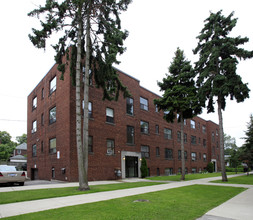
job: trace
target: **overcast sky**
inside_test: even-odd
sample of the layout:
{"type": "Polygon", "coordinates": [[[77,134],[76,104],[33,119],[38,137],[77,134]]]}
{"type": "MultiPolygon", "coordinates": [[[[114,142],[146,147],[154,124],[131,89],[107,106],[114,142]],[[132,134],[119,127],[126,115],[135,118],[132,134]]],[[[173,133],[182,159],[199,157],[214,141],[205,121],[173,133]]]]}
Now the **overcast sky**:
{"type": "MultiPolygon", "coordinates": [[[[238,19],[237,25],[233,30],[231,34],[233,36],[249,37],[250,41],[243,47],[249,50],[253,50],[253,17],[252,8],[253,4],[252,0],[214,0],[210,1],[196,0],[179,0],[175,1],[163,0],[134,0],[127,12],[123,13],[121,17],[123,28],[129,30],[129,36],[125,43],[127,49],[125,53],[119,57],[121,63],[117,68],[130,75],[140,80],[140,85],[160,95],[159,89],[157,85],[157,81],[161,81],[167,72],[177,47],[179,47],[185,52],[186,58],[194,63],[197,59],[197,56],[193,55],[192,51],[197,45],[197,41],[196,37],[204,26],[204,21],[209,15],[209,11],[216,12],[222,9],[224,15],[228,15],[233,11],[235,12],[234,17],[238,19]]],[[[27,108],[27,97],[34,88],[54,64],[54,51],[49,46],[45,51],[40,49],[36,49],[28,39],[28,34],[31,33],[31,28],[38,26],[38,20],[34,18],[28,18],[27,13],[33,9],[39,4],[44,4],[44,0],[9,0],[7,1],[1,1],[0,16],[1,28],[0,40],[1,44],[0,59],[0,131],[6,131],[10,133],[13,138],[27,132],[26,130],[27,108]]],[[[241,146],[244,142],[241,138],[245,136],[245,133],[250,116],[253,112],[253,93],[251,90],[250,98],[239,104],[234,101],[227,100],[227,104],[225,112],[223,112],[225,133],[235,137],[237,145],[241,146]]],[[[253,58],[252,60],[242,61],[238,64],[237,72],[242,78],[243,82],[248,83],[248,87],[253,91],[253,58]]],[[[211,120],[218,123],[218,118],[217,113],[211,114],[206,114],[206,109],[200,117],[206,120],[211,120]]]]}

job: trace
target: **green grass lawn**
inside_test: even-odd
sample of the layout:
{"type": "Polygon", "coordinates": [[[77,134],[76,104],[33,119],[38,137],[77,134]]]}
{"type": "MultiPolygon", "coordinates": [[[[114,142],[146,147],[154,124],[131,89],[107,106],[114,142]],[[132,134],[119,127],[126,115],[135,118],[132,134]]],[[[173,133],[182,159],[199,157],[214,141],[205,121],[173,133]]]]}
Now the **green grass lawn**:
{"type": "Polygon", "coordinates": [[[7,219],[27,220],[34,219],[38,220],[43,219],[59,219],[63,220],[76,219],[83,219],[88,220],[92,219],[97,220],[118,220],[122,219],[126,220],[130,219],[133,220],[137,219],[139,220],[143,219],[161,220],[165,219],[176,220],[174,219],[183,220],[181,219],[188,220],[195,219],[205,214],[209,210],[217,206],[241,192],[245,190],[245,188],[230,187],[203,185],[190,185],[192,186],[183,187],[161,191],[144,194],[105,201],[68,207],[18,216],[9,218],[7,219]],[[139,199],[149,200],[149,202],[133,202],[139,199]]]}
{"type": "MultiPolygon", "coordinates": [[[[213,177],[221,176],[221,173],[205,173],[203,174],[186,174],[185,176],[185,180],[187,181],[197,179],[213,177]]],[[[170,176],[161,176],[149,177],[146,179],[161,181],[180,181],[181,179],[181,175],[174,175],[170,176]]],[[[235,172],[227,172],[227,175],[231,175],[236,174],[235,172]]]]}
{"type": "Polygon", "coordinates": [[[48,198],[59,197],[74,195],[89,193],[93,193],[97,192],[108,191],[123,189],[138,187],[148,186],[162,184],[164,183],[148,182],[135,182],[133,183],[122,183],[116,184],[98,185],[90,186],[90,190],[88,191],[79,191],[77,187],[55,188],[50,189],[30,190],[21,191],[7,192],[1,192],[0,195],[0,204],[12,203],[17,202],[33,200],[42,199],[48,198]]]}
{"type": "Polygon", "coordinates": [[[228,178],[228,182],[223,182],[220,180],[215,181],[211,181],[211,182],[220,183],[238,184],[244,184],[253,185],[253,174],[249,174],[251,175],[246,176],[248,175],[240,176],[236,177],[228,178]]]}

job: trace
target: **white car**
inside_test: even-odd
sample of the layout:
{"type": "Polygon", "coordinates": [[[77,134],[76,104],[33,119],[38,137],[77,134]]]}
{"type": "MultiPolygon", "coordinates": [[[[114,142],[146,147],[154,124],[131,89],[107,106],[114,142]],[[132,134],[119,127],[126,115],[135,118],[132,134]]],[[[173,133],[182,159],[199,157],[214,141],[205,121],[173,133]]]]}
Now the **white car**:
{"type": "Polygon", "coordinates": [[[0,166],[0,184],[5,183],[9,183],[14,184],[12,183],[17,183],[21,186],[23,186],[26,179],[26,175],[25,171],[17,171],[15,166],[1,165],[0,166]]]}

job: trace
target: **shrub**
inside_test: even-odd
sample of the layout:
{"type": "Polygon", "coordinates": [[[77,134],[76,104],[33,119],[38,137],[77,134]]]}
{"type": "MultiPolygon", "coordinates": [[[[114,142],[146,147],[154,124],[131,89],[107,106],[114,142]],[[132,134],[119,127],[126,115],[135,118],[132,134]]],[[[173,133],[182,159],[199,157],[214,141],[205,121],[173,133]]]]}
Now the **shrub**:
{"type": "MultiPolygon", "coordinates": [[[[236,172],[236,168],[228,167],[226,167],[226,172],[236,172]]],[[[237,170],[237,172],[243,172],[243,167],[238,167],[237,170]]]]}
{"type": "Polygon", "coordinates": [[[209,162],[206,169],[207,169],[207,172],[212,173],[213,173],[214,169],[214,166],[212,162],[209,162]]]}
{"type": "Polygon", "coordinates": [[[147,163],[145,158],[142,158],[141,165],[141,169],[140,167],[141,173],[141,177],[144,178],[148,176],[148,170],[147,163]]]}

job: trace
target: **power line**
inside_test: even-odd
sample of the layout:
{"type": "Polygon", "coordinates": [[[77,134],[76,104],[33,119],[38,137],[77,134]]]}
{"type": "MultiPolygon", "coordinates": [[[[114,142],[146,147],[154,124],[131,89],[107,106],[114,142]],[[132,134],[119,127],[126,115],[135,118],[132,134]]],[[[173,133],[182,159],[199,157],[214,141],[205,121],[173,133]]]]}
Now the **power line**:
{"type": "Polygon", "coordinates": [[[5,119],[0,119],[0,121],[4,121],[17,122],[28,122],[25,120],[19,120],[5,119]]]}

